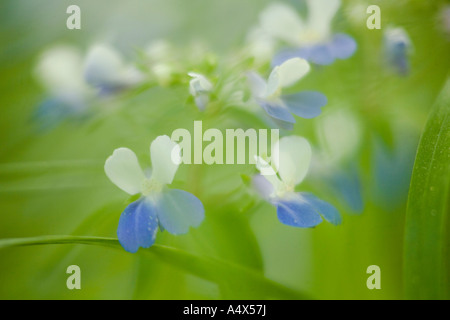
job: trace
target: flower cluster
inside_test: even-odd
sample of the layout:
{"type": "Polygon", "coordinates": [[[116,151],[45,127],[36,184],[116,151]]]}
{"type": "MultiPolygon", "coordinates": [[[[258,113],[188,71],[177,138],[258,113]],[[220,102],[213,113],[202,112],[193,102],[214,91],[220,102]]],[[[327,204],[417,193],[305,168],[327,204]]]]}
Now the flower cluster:
{"type": "MultiPolygon", "coordinates": [[[[337,60],[350,58],[357,49],[356,41],[347,34],[333,32],[332,22],[341,4],[340,0],[306,0],[308,16],[303,20],[294,9],[287,5],[279,3],[269,5],[259,16],[259,23],[250,31],[245,48],[226,59],[220,59],[201,44],[192,45],[183,53],[165,40],[154,41],[142,52],[139,66],[126,63],[118,53],[110,47],[102,44],[92,46],[84,57],[72,48],[58,48],[45,54],[38,64],[37,75],[58,102],[51,105],[68,105],[70,110],[84,110],[94,97],[111,97],[126,89],[141,85],[150,86],[179,87],[189,96],[187,100],[195,112],[208,113],[211,109],[225,111],[227,107],[241,108],[270,126],[287,130],[271,151],[271,159],[257,157],[257,169],[261,172],[252,178],[252,185],[261,197],[276,207],[278,218],[282,223],[290,226],[307,228],[316,226],[324,220],[336,225],[341,224],[341,216],[335,207],[310,193],[295,190],[305,177],[312,162],[332,162],[331,158],[312,158],[313,150],[305,138],[289,134],[297,122],[295,116],[305,119],[318,117],[329,100],[323,93],[313,90],[299,90],[297,84],[319,65],[329,65],[337,60]]],[[[158,229],[173,234],[183,234],[200,225],[205,215],[202,201],[186,191],[169,188],[179,165],[180,147],[167,136],[159,136],[151,143],[150,150],[152,166],[152,175],[145,175],[134,152],[126,148],[117,148],[106,161],[104,168],[108,178],[121,189],[131,195],[139,195],[138,199],[127,206],[120,217],[117,233],[121,245],[129,252],[136,252],[139,247],[147,248],[154,244],[158,229]]],[[[386,52],[393,58],[389,61],[403,71],[407,69],[406,53],[408,46],[407,37],[397,30],[385,35],[386,52]]],[[[40,113],[53,113],[54,109],[40,107],[40,113]]],[[[326,130],[331,140],[340,134],[326,130]]],[[[340,149],[330,155],[339,158],[340,149]]],[[[210,113],[224,116],[225,112],[210,113]]],[[[350,132],[348,141],[354,138],[350,132]]]]}

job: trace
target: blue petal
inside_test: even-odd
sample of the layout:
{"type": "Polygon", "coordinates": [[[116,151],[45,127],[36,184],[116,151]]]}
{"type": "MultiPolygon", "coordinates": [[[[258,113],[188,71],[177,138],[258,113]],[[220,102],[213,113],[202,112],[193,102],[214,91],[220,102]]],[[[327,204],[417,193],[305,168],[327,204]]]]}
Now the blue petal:
{"type": "Polygon", "coordinates": [[[255,177],[254,175],[251,182],[254,189],[263,199],[268,200],[269,200],[270,196],[273,192],[274,190],[273,186],[264,176],[260,174],[256,174],[255,177]]]}
{"type": "Polygon", "coordinates": [[[186,191],[174,189],[170,189],[162,193],[160,199],[158,199],[156,207],[158,218],[162,227],[170,233],[175,234],[182,234],[187,233],[190,227],[198,227],[204,218],[204,207],[199,199],[186,191]]]}
{"type": "Polygon", "coordinates": [[[279,221],[285,224],[290,226],[306,228],[313,227],[319,224],[323,221],[320,215],[316,211],[314,207],[308,202],[304,200],[300,197],[295,197],[294,199],[284,200],[278,200],[273,203],[277,206],[277,214],[279,221]]]}
{"type": "Polygon", "coordinates": [[[266,118],[269,120],[267,121],[269,126],[272,127],[276,127],[280,129],[289,130],[293,130],[294,124],[292,123],[283,121],[270,116],[266,118]]]}
{"type": "Polygon", "coordinates": [[[333,52],[331,48],[328,44],[317,44],[319,45],[315,45],[308,48],[302,48],[303,53],[302,51],[301,55],[305,59],[311,62],[321,65],[329,65],[333,63],[335,59],[333,52]]]}
{"type": "Polygon", "coordinates": [[[316,44],[318,45],[308,46],[291,49],[285,49],[276,54],[273,59],[271,63],[273,67],[280,65],[287,60],[293,58],[297,57],[302,58],[308,61],[321,65],[329,65],[334,61],[334,57],[330,48],[328,44],[316,44]]]}
{"type": "Polygon", "coordinates": [[[300,56],[305,54],[306,53],[298,48],[292,49],[293,48],[289,49],[284,49],[277,53],[273,58],[271,62],[271,66],[273,67],[281,65],[284,62],[289,59],[299,57],[303,58],[307,60],[304,56],[300,56]]]}
{"type": "Polygon", "coordinates": [[[128,205],[120,217],[119,224],[117,231],[117,235],[120,243],[125,250],[132,253],[137,251],[139,247],[147,248],[153,245],[158,228],[158,221],[155,210],[152,203],[143,199],[141,199],[128,205]]]}
{"type": "Polygon", "coordinates": [[[300,193],[301,197],[311,204],[315,209],[318,212],[323,216],[323,218],[334,225],[339,225],[342,221],[342,219],[337,209],[333,206],[327,202],[324,201],[309,193],[300,193]]]}
{"type": "Polygon", "coordinates": [[[282,98],[283,101],[290,111],[300,117],[308,119],[316,117],[321,114],[321,107],[327,104],[327,100],[326,96],[319,92],[313,91],[306,91],[298,93],[287,95],[283,95],[282,98]]]}
{"type": "Polygon", "coordinates": [[[364,207],[363,199],[361,192],[361,185],[360,181],[359,176],[356,170],[349,169],[345,171],[339,171],[335,172],[331,178],[331,184],[335,192],[339,193],[341,198],[353,212],[357,213],[361,213],[364,207]]]}
{"type": "Polygon", "coordinates": [[[302,58],[319,65],[330,65],[337,59],[347,59],[353,55],[357,48],[357,43],[353,38],[345,34],[339,33],[334,35],[331,41],[303,47],[291,49],[284,49],[274,56],[272,62],[272,66],[276,66],[291,58],[298,57],[302,58]]]}
{"type": "Polygon", "coordinates": [[[332,54],[335,58],[342,59],[346,59],[352,56],[356,50],[357,49],[357,45],[355,40],[351,37],[345,34],[338,34],[334,35],[330,44],[329,43],[329,48],[332,54]]]}
{"type": "Polygon", "coordinates": [[[295,119],[292,115],[287,107],[282,104],[278,104],[266,101],[267,100],[259,100],[258,102],[265,111],[273,118],[284,121],[290,123],[296,123],[295,119]]]}
{"type": "Polygon", "coordinates": [[[80,99],[74,96],[73,97],[65,96],[56,96],[45,100],[37,107],[32,116],[32,120],[37,122],[40,129],[45,130],[51,129],[55,127],[68,118],[77,116],[81,116],[84,106],[80,99]]]}
{"type": "Polygon", "coordinates": [[[388,45],[385,50],[388,62],[393,69],[401,75],[408,75],[410,67],[409,66],[409,62],[407,52],[408,54],[408,48],[405,43],[399,42],[388,45]]]}
{"type": "Polygon", "coordinates": [[[373,183],[375,188],[374,193],[377,204],[388,210],[392,210],[406,201],[408,193],[410,179],[414,162],[417,136],[411,134],[407,137],[401,137],[401,143],[396,142],[392,150],[387,144],[377,137],[374,143],[374,150],[372,158],[373,163],[372,167],[373,183]]]}
{"type": "Polygon", "coordinates": [[[97,86],[99,96],[106,97],[111,95],[116,94],[126,89],[126,86],[118,84],[109,84],[105,83],[97,86]]]}

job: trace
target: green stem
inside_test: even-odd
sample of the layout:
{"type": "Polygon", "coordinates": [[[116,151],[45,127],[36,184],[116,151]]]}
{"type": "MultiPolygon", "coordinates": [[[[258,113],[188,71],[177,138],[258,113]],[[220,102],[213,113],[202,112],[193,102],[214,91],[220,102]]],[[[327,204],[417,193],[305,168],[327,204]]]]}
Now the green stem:
{"type": "Polygon", "coordinates": [[[53,169],[73,169],[74,167],[79,168],[95,168],[103,166],[103,161],[94,160],[63,160],[59,161],[47,161],[25,162],[3,163],[0,164],[0,174],[11,173],[19,173],[31,171],[39,171],[53,169]]]}
{"type": "MultiPolygon", "coordinates": [[[[306,299],[306,297],[301,293],[264,277],[263,273],[230,262],[208,257],[200,257],[176,248],[160,245],[154,245],[149,249],[140,250],[138,254],[148,254],[164,262],[179,268],[184,271],[207,280],[217,283],[223,283],[224,279],[237,277],[237,276],[246,278],[246,283],[241,285],[251,286],[257,292],[260,290],[271,293],[271,298],[281,297],[284,299],[306,299]]],[[[15,247],[40,245],[59,244],[75,244],[94,245],[108,247],[124,251],[116,238],[81,236],[54,236],[42,236],[26,238],[22,238],[4,239],[0,240],[0,250],[15,247]]]]}

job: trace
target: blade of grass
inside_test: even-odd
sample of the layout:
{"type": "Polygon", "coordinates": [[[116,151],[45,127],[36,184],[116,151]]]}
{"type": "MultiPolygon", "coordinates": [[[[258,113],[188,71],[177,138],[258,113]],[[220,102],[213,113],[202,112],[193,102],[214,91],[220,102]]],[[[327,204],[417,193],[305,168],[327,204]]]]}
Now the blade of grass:
{"type": "Polygon", "coordinates": [[[406,221],[404,255],[404,280],[406,299],[448,299],[450,295],[450,283],[449,279],[450,271],[449,215],[450,155],[450,79],[445,86],[428,120],[420,142],[414,166],[410,188],[407,208],[406,221]]]}

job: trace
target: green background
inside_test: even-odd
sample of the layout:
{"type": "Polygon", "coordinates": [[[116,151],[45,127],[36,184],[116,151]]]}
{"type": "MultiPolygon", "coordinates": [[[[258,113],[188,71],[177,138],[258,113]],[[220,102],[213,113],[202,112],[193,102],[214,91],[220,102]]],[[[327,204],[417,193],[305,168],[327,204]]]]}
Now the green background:
{"type": "MultiPolygon", "coordinates": [[[[277,299],[401,299],[415,296],[413,290],[429,292],[420,298],[448,298],[447,293],[435,294],[432,280],[420,282],[420,287],[409,286],[418,272],[433,274],[437,265],[423,263],[422,256],[407,255],[421,246],[425,253],[437,246],[438,266],[446,262],[448,244],[447,237],[426,241],[426,234],[434,232],[433,225],[426,229],[428,218],[418,225],[411,222],[417,233],[405,238],[407,193],[416,150],[430,112],[445,83],[450,63],[450,40],[439,23],[438,14],[447,1],[387,1],[345,1],[334,22],[336,29],[352,35],[358,43],[358,50],[352,58],[315,70],[297,88],[320,90],[328,96],[325,113],[345,106],[361,123],[363,142],[351,163],[360,171],[364,210],[360,215],[354,214],[318,179],[308,179],[301,187],[336,205],[343,216],[343,224],[337,227],[324,223],[313,229],[298,229],[280,224],[273,207],[254,196],[240,177],[256,173],[252,165],[181,165],[174,185],[195,194],[205,205],[206,218],[200,227],[181,237],[160,232],[155,243],[177,249],[173,251],[158,246],[131,255],[115,244],[111,247],[74,244],[5,248],[0,251],[0,298],[5,299],[277,299]],[[401,26],[409,33],[414,48],[410,55],[411,74],[400,77],[387,69],[383,62],[382,37],[384,28],[390,25],[401,26]],[[346,10],[356,4],[378,4],[382,10],[382,30],[367,30],[363,14],[360,22],[349,20],[346,10]],[[385,173],[388,185],[376,185],[376,141],[381,141],[390,155],[390,167],[405,171],[400,179],[389,180],[390,171],[385,173]],[[82,290],[68,290],[66,268],[74,264],[81,267],[82,290]],[[366,268],[377,264],[381,269],[381,290],[368,290],[366,268]],[[389,197],[383,196],[383,187],[390,188],[389,197]]],[[[216,55],[219,62],[243,44],[247,30],[257,23],[258,15],[269,2],[260,0],[192,1],[75,1],[82,11],[82,30],[68,30],[66,9],[73,1],[51,1],[3,0],[0,5],[0,239],[60,235],[115,237],[119,216],[129,201],[127,195],[110,183],[103,171],[104,161],[115,148],[125,146],[135,151],[142,166],[150,166],[149,145],[154,138],[180,128],[192,129],[194,120],[203,120],[203,126],[222,129],[258,126],[262,122],[251,114],[228,111],[199,113],[188,96],[188,80],[170,87],[144,86],[97,103],[102,111],[84,121],[66,121],[50,130],[39,130],[30,116],[47,94],[33,76],[33,69],[40,54],[53,44],[72,44],[84,51],[97,40],[105,38],[131,62],[138,50],[153,40],[164,37],[181,48],[193,40],[202,39],[216,55]]],[[[314,147],[319,147],[316,126],[318,119],[298,119],[293,133],[306,137],[314,147]]],[[[440,160],[443,189],[429,205],[448,198],[448,156],[440,160]]],[[[443,219],[434,226],[446,234],[446,203],[440,207],[443,219]]],[[[445,106],[437,125],[447,124],[448,98],[445,106]]],[[[448,154],[448,139],[437,149],[448,154]]],[[[448,293],[447,277],[437,279],[448,293]]],[[[430,155],[434,147],[432,140],[425,142],[432,150],[423,151],[430,155]]],[[[299,3],[291,1],[296,8],[303,9],[299,3]]],[[[443,135],[448,137],[448,127],[444,127],[443,135]]]]}

